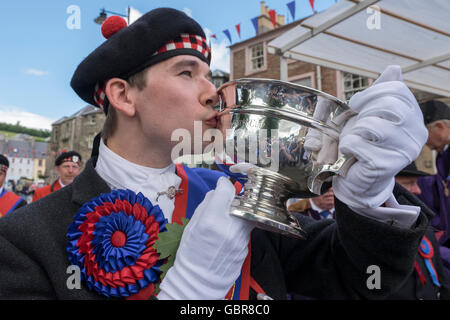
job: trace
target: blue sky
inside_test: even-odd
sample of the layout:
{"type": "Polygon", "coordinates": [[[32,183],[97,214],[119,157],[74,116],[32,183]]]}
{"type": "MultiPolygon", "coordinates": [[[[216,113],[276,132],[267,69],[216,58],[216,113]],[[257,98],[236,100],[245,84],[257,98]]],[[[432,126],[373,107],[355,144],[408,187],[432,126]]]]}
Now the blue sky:
{"type": "MultiPolygon", "coordinates": [[[[94,23],[93,19],[98,16],[101,8],[111,11],[126,14],[128,5],[132,8],[132,18],[158,7],[172,7],[186,12],[199,22],[208,34],[217,34],[217,40],[212,39],[213,57],[212,69],[219,68],[229,72],[229,51],[227,47],[230,43],[222,31],[229,28],[234,43],[253,37],[256,33],[250,19],[260,14],[260,0],[90,0],[72,1],[60,0],[44,0],[36,1],[16,0],[14,1],[2,1],[2,11],[0,25],[0,122],[15,123],[19,120],[22,125],[38,128],[51,128],[50,124],[64,116],[71,115],[86,105],[73,91],[69,84],[73,73],[77,66],[88,54],[105,40],[101,34],[99,25],[94,23]],[[71,19],[73,11],[68,12],[71,6],[77,6],[80,11],[79,28],[71,29],[67,27],[67,21],[76,22],[71,19]],[[241,38],[238,38],[235,26],[241,22],[241,38]]],[[[271,9],[275,9],[278,14],[284,14],[288,23],[293,21],[286,4],[292,0],[266,0],[265,4],[271,9]]],[[[296,0],[296,20],[313,14],[308,0],[296,0]]],[[[334,4],[335,0],[315,0],[315,10],[322,11],[334,4]]]]}

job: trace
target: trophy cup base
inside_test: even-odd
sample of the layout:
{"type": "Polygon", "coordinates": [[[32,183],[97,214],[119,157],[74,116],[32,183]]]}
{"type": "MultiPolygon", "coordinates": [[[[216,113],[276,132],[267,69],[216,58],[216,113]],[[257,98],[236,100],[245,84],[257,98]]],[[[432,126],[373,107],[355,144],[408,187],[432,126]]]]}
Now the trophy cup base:
{"type": "Polygon", "coordinates": [[[295,217],[292,217],[287,211],[286,214],[285,221],[280,221],[271,217],[269,217],[259,211],[258,208],[247,208],[238,206],[232,208],[231,215],[250,221],[255,222],[257,228],[272,232],[279,233],[288,236],[300,239],[305,240],[307,236],[306,232],[301,228],[298,222],[295,217]]]}
{"type": "Polygon", "coordinates": [[[307,234],[301,227],[297,219],[290,213],[286,209],[285,204],[288,199],[295,195],[292,191],[293,185],[293,181],[274,172],[260,168],[254,168],[247,171],[248,181],[245,185],[243,195],[236,196],[231,207],[231,214],[235,216],[255,223],[258,228],[269,231],[300,239],[306,239],[307,234]]]}

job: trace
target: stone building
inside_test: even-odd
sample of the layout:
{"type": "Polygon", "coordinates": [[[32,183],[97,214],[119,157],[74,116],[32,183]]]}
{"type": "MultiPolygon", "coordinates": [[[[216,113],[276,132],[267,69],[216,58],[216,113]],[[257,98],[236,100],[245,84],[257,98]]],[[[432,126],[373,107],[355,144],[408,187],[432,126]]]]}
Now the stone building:
{"type": "Polygon", "coordinates": [[[52,130],[49,145],[49,154],[46,169],[47,183],[56,179],[57,175],[54,164],[56,157],[63,151],[75,150],[82,156],[83,164],[90,158],[91,153],[95,136],[102,130],[105,116],[101,109],[88,105],[69,117],[63,117],[52,124],[52,130]]]}
{"type": "Polygon", "coordinates": [[[212,75],[211,80],[217,89],[218,88],[223,84],[229,81],[230,76],[229,73],[219,69],[214,69],[216,70],[212,71],[212,75]]]}

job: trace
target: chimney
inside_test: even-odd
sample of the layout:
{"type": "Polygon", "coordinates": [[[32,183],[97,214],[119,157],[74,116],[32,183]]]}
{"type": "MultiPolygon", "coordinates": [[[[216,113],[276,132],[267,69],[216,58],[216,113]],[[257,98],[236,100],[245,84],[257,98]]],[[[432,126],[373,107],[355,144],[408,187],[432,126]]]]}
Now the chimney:
{"type": "MultiPolygon", "coordinates": [[[[269,11],[271,11],[271,9],[267,6],[266,6],[264,1],[260,1],[260,15],[258,18],[258,34],[259,34],[272,30],[274,30],[274,26],[270,17],[269,11]]],[[[285,16],[276,14],[276,19],[275,17],[276,24],[276,28],[277,28],[284,25],[285,23],[285,16]]]]}

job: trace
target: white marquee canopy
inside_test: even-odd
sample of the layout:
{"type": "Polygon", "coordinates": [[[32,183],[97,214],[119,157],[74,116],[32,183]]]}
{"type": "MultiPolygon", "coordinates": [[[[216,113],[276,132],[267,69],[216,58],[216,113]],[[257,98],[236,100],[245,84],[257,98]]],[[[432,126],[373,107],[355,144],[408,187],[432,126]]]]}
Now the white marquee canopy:
{"type": "Polygon", "coordinates": [[[281,55],[281,79],[287,80],[287,59],[295,59],[376,79],[388,65],[395,64],[401,66],[405,83],[412,88],[439,95],[450,97],[450,0],[341,0],[327,10],[312,16],[295,27],[269,42],[269,53],[281,55]]]}

